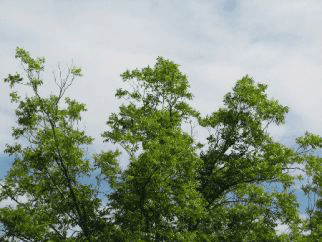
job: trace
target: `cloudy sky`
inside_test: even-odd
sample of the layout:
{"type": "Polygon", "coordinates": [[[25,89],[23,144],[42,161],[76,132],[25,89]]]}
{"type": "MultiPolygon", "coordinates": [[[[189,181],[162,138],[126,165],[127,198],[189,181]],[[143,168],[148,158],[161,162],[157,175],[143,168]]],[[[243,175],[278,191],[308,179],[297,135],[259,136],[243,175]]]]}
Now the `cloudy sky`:
{"type": "MultiPolygon", "coordinates": [[[[97,151],[108,148],[108,144],[103,144],[100,135],[106,128],[105,123],[109,114],[117,109],[120,103],[114,99],[114,90],[122,85],[120,74],[127,69],[138,68],[154,64],[157,56],[163,56],[181,65],[181,70],[188,75],[194,95],[194,106],[204,114],[208,114],[216,110],[222,103],[222,96],[231,90],[236,80],[247,74],[255,80],[269,85],[269,94],[291,108],[286,123],[283,127],[271,129],[276,138],[286,142],[292,142],[296,136],[303,134],[307,130],[321,134],[322,74],[322,1],[316,0],[253,1],[247,0],[171,0],[127,0],[94,0],[90,1],[80,0],[38,0],[22,1],[12,0],[2,0],[0,6],[0,79],[11,73],[22,70],[14,56],[16,46],[25,48],[34,56],[45,56],[47,61],[47,90],[52,91],[52,72],[59,63],[63,65],[74,63],[83,68],[84,76],[76,82],[67,94],[87,104],[88,112],[84,115],[83,126],[96,140],[92,150],[97,151]]],[[[0,82],[0,157],[5,143],[13,142],[10,136],[10,127],[15,124],[14,105],[10,104],[8,96],[9,88],[0,82]]]]}
{"type": "MultiPolygon", "coordinates": [[[[45,56],[47,61],[46,87],[45,92],[54,92],[51,72],[56,69],[58,63],[64,66],[73,63],[82,67],[84,76],[76,82],[67,94],[87,104],[88,111],[84,116],[82,125],[96,140],[90,151],[98,151],[109,148],[108,144],[103,144],[100,135],[106,128],[105,123],[109,114],[117,109],[120,103],[114,99],[114,90],[122,85],[120,74],[127,69],[139,68],[154,64],[157,56],[163,56],[181,65],[181,70],[189,77],[194,98],[194,106],[204,114],[209,114],[217,109],[222,103],[223,95],[231,90],[236,80],[247,74],[251,76],[257,81],[269,84],[269,95],[291,108],[285,126],[270,129],[275,138],[290,144],[297,135],[301,135],[307,130],[321,134],[322,105],[322,0],[272,0],[268,1],[232,0],[111,0],[66,0],[62,1],[54,0],[0,0],[0,79],[6,78],[7,74],[22,70],[14,56],[16,46],[25,48],[34,56],[45,56]]],[[[5,143],[11,143],[10,129],[15,124],[14,105],[10,104],[8,96],[9,90],[7,86],[0,82],[0,176],[9,168],[6,156],[2,153],[5,143]]]]}

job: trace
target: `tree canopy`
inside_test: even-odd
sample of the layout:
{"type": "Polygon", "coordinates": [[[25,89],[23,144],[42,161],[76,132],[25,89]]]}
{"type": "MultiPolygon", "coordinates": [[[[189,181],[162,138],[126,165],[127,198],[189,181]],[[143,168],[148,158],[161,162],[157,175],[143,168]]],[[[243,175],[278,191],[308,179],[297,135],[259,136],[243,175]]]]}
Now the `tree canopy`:
{"type": "Polygon", "coordinates": [[[11,201],[0,207],[0,241],[318,241],[322,236],[322,159],[318,154],[322,146],[322,137],[308,132],[296,139],[296,146],[292,147],[275,140],[269,132],[270,125],[282,125],[289,109],[267,95],[267,85],[255,82],[251,77],[245,76],[238,80],[232,90],[224,96],[224,106],[204,117],[192,104],[193,96],[189,89],[188,78],[173,61],[158,57],[154,66],[126,71],[120,76],[129,88],[116,90],[116,98],[123,100],[118,112],[109,115],[106,131],[101,132],[105,142],[116,145],[90,157],[86,156],[86,149],[93,141],[79,125],[82,112],[86,111],[86,105],[65,96],[65,92],[82,73],[80,67],[72,66],[65,72],[53,77],[59,93],[43,97],[38,90],[47,83],[41,78],[45,67],[45,58],[34,58],[22,48],[17,48],[16,57],[23,64],[24,78],[19,74],[10,74],[4,80],[11,88],[10,97],[12,102],[17,104],[16,112],[17,124],[11,132],[16,142],[6,146],[5,152],[14,158],[14,163],[8,173],[0,182],[0,201],[11,201]],[[300,216],[299,203],[296,193],[301,187],[306,196],[315,198],[304,219],[300,216]],[[192,122],[198,124],[198,128],[208,130],[209,134],[206,140],[196,139],[185,127],[192,122]],[[23,98],[18,94],[21,85],[30,89],[32,94],[23,98]],[[288,233],[280,234],[276,229],[280,224],[289,226],[288,233]],[[122,169],[120,159],[127,159],[128,166],[122,169]]]}

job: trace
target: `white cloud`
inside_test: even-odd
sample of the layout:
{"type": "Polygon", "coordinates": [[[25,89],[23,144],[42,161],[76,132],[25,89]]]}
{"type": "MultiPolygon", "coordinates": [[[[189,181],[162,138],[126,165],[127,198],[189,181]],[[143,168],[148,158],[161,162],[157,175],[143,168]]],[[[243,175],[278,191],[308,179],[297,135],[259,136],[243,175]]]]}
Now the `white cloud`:
{"type": "MultiPolygon", "coordinates": [[[[322,8],[320,1],[236,1],[184,1],[137,1],[35,1],[29,2],[12,0],[2,4],[2,14],[0,18],[0,42],[3,47],[0,53],[0,77],[4,78],[5,74],[15,72],[18,66],[13,58],[15,46],[20,45],[31,51],[34,56],[46,56],[48,60],[48,71],[54,69],[57,62],[69,64],[71,59],[83,67],[85,76],[77,82],[68,94],[87,104],[89,111],[84,116],[84,125],[91,135],[97,138],[94,150],[106,149],[107,145],[101,143],[99,136],[106,128],[105,122],[111,111],[116,111],[119,103],[114,98],[114,90],[121,85],[119,74],[128,68],[138,68],[154,64],[155,58],[159,55],[169,58],[182,65],[182,69],[190,78],[192,91],[195,95],[195,105],[204,113],[210,113],[220,106],[223,95],[231,89],[235,82],[247,73],[256,80],[269,84],[269,94],[291,107],[291,119],[287,119],[286,127],[275,129],[273,133],[281,139],[286,136],[298,135],[308,129],[319,133],[322,114],[319,109],[322,99],[320,94],[322,73],[321,44],[322,31],[318,28],[322,22],[322,8]]],[[[13,125],[13,110],[7,99],[8,89],[1,87],[0,110],[1,127],[5,131],[1,133],[1,148],[3,140],[10,140],[9,127],[13,125]]]]}
{"type": "Polygon", "coordinates": [[[290,233],[290,229],[288,225],[284,224],[278,224],[275,229],[278,235],[285,234],[286,234],[290,233]]]}
{"type": "Polygon", "coordinates": [[[10,207],[14,207],[18,204],[16,202],[11,199],[7,198],[9,199],[7,199],[0,201],[0,208],[10,207]]]}

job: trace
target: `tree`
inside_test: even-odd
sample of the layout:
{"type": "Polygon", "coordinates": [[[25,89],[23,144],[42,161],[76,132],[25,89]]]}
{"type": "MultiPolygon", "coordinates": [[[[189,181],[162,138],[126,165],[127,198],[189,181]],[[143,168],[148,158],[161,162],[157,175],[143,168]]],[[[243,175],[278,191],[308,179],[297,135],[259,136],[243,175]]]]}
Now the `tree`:
{"type": "Polygon", "coordinates": [[[22,241],[67,241],[71,232],[75,232],[75,237],[84,238],[90,240],[100,221],[99,213],[100,201],[96,198],[91,186],[80,183],[80,177],[86,176],[92,171],[89,160],[85,159],[83,146],[91,143],[93,139],[85,135],[85,132],[76,128],[81,112],[86,110],[84,105],[68,98],[64,99],[66,108],[61,107],[62,99],[67,89],[77,77],[81,76],[81,69],[76,67],[69,68],[65,77],[60,73],[61,79],[55,79],[59,91],[58,95],[51,95],[47,98],[40,95],[40,89],[43,83],[41,73],[44,69],[44,58],[32,58],[29,53],[21,48],[17,48],[16,55],[23,65],[26,76],[26,81],[18,74],[10,75],[4,80],[13,88],[18,85],[24,85],[32,90],[32,96],[22,99],[15,90],[10,93],[12,102],[19,103],[16,112],[18,126],[14,128],[12,134],[15,139],[24,138],[23,142],[12,145],[7,145],[5,152],[16,157],[8,174],[1,184],[0,200],[9,199],[16,202],[16,207],[6,207],[0,209],[0,220],[3,229],[2,234],[4,239],[18,239],[22,241]]]}
{"type": "Polygon", "coordinates": [[[304,168],[312,180],[312,185],[306,187],[308,192],[313,192],[321,197],[321,159],[309,150],[322,148],[320,136],[308,133],[297,139],[298,149],[294,149],[275,141],[268,132],[269,125],[282,125],[289,108],[266,96],[267,85],[254,82],[249,76],[244,76],[224,98],[224,107],[208,116],[204,117],[190,105],[192,98],[187,77],[174,62],[158,57],[155,66],[125,72],[120,76],[132,89],[117,89],[116,98],[124,100],[117,113],[112,113],[107,122],[109,129],[102,134],[106,142],[112,143],[127,153],[121,157],[120,149],[104,151],[93,155],[93,159],[86,159],[84,149],[94,140],[78,127],[82,112],[86,110],[85,105],[64,96],[66,91],[77,77],[81,76],[81,68],[69,67],[65,77],[60,69],[60,78],[54,78],[58,88],[58,95],[42,96],[40,90],[43,84],[41,74],[44,69],[44,58],[32,58],[27,51],[17,47],[16,57],[24,64],[26,81],[18,74],[10,75],[5,80],[12,88],[10,95],[12,101],[18,104],[16,111],[18,126],[13,129],[13,137],[21,142],[7,146],[6,152],[16,158],[6,177],[1,181],[0,200],[11,199],[16,205],[0,208],[0,231],[3,241],[204,241],[311,241],[319,238],[321,231],[321,199],[317,201],[317,209],[311,212],[312,216],[306,222],[300,219],[294,185],[297,178],[292,172],[304,168]],[[206,128],[210,133],[206,143],[193,137],[183,128],[191,122],[198,122],[201,128],[206,128]],[[22,84],[32,90],[32,97],[21,98],[15,88],[22,84]],[[275,232],[278,223],[289,225],[291,233],[281,236],[275,232]],[[109,192],[105,192],[106,200],[100,196],[104,180],[109,187],[109,192]],[[97,174],[97,184],[88,184],[84,180],[97,174]],[[128,159],[128,167],[121,169],[119,159],[128,159]],[[304,230],[309,231],[309,235],[301,235],[304,230]]]}
{"type": "Polygon", "coordinates": [[[284,122],[284,118],[289,109],[279,104],[276,100],[270,100],[265,93],[267,86],[262,84],[255,84],[252,79],[247,76],[237,82],[232,93],[228,93],[224,99],[225,106],[206,118],[201,119],[201,126],[209,127],[212,131],[208,139],[209,149],[201,154],[204,163],[199,176],[201,183],[200,191],[207,203],[208,218],[199,222],[199,226],[212,240],[241,241],[278,241],[275,230],[278,220],[295,228],[299,220],[296,197],[294,191],[290,189],[293,183],[294,177],[288,173],[294,163],[300,163],[301,159],[294,150],[274,141],[267,131],[268,126],[274,123],[278,125],[284,122]]]}
{"type": "MultiPolygon", "coordinates": [[[[204,212],[203,201],[198,191],[197,170],[201,163],[196,152],[196,146],[191,136],[183,132],[181,128],[181,123],[199,114],[191,108],[186,101],[192,98],[192,94],[188,90],[187,77],[180,72],[177,65],[172,62],[159,57],[154,68],[146,67],[141,70],[127,71],[121,75],[125,82],[135,81],[132,83],[133,91],[119,89],[115,95],[128,101],[128,105],[121,105],[119,114],[112,114],[107,122],[112,129],[103,134],[106,140],[120,145],[127,151],[131,161],[127,169],[121,173],[121,177],[112,187],[116,190],[108,195],[112,207],[115,211],[115,224],[119,225],[121,230],[132,238],[143,239],[147,241],[156,240],[192,240],[196,235],[190,228],[191,222],[201,217],[204,212]]],[[[100,157],[111,157],[104,153],[97,159],[99,163],[107,162],[100,157]]]]}
{"type": "Polygon", "coordinates": [[[306,172],[310,179],[310,181],[302,186],[302,190],[304,191],[308,198],[308,203],[307,213],[308,217],[305,221],[305,225],[304,229],[307,235],[303,237],[303,241],[318,241],[322,236],[322,158],[316,154],[317,151],[321,151],[322,145],[322,138],[318,135],[313,134],[307,131],[304,136],[298,137],[296,141],[299,146],[298,151],[304,154],[303,157],[305,161],[305,168],[306,172]],[[312,201],[310,205],[310,198],[313,197],[312,201]]]}

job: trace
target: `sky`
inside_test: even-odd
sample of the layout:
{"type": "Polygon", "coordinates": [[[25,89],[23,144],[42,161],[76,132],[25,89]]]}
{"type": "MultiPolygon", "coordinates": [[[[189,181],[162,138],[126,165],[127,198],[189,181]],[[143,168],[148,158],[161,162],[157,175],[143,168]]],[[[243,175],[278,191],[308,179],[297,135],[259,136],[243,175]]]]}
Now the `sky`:
{"type": "MultiPolygon", "coordinates": [[[[96,152],[109,149],[110,145],[102,142],[100,134],[107,129],[105,123],[110,113],[116,111],[120,103],[114,97],[115,89],[124,86],[119,75],[126,70],[154,65],[156,57],[161,56],[181,65],[181,71],[188,76],[194,96],[193,105],[205,115],[216,111],[222,104],[223,96],[232,89],[236,81],[248,74],[256,81],[268,84],[268,94],[290,108],[285,125],[271,129],[272,135],[280,141],[291,144],[297,136],[302,135],[306,131],[321,133],[322,75],[322,1],[318,0],[251,1],[247,0],[161,0],[109,0],[66,0],[62,1],[38,0],[22,1],[14,0],[0,0],[0,79],[4,78],[10,73],[22,70],[20,64],[14,57],[16,46],[24,48],[30,52],[32,56],[44,56],[47,60],[44,93],[54,92],[52,73],[59,65],[66,66],[72,63],[82,67],[84,76],[76,81],[66,94],[86,104],[88,110],[83,116],[82,127],[96,140],[90,150],[96,152]]],[[[9,102],[9,87],[0,82],[0,154],[2,170],[0,176],[4,173],[6,157],[2,152],[6,143],[12,143],[11,127],[15,125],[14,105],[9,102]]]]}
{"type": "MultiPolygon", "coordinates": [[[[290,108],[285,126],[271,129],[273,136],[285,142],[290,142],[307,130],[320,134],[322,91],[322,42],[322,2],[313,0],[270,1],[226,0],[193,0],[177,1],[173,0],[103,1],[67,0],[63,1],[35,0],[30,1],[2,0],[0,7],[0,79],[5,78],[10,73],[21,71],[21,66],[14,57],[16,46],[25,48],[34,56],[43,56],[47,59],[46,72],[46,89],[54,93],[52,71],[57,70],[57,65],[67,66],[73,63],[82,67],[84,76],[78,80],[69,91],[67,95],[87,104],[88,112],[84,114],[83,124],[89,134],[97,138],[92,149],[96,151],[107,148],[108,144],[103,144],[100,135],[107,128],[105,123],[109,114],[116,111],[120,103],[114,97],[115,90],[123,85],[119,75],[127,69],[141,68],[155,63],[156,57],[161,56],[181,65],[181,69],[189,78],[194,99],[193,104],[203,114],[209,114],[222,105],[223,95],[230,91],[236,81],[248,73],[255,80],[269,85],[268,94],[290,108]]],[[[9,88],[1,82],[0,87],[0,150],[4,149],[4,144],[12,142],[9,129],[15,124],[14,105],[10,104],[8,96],[9,88]]]]}

